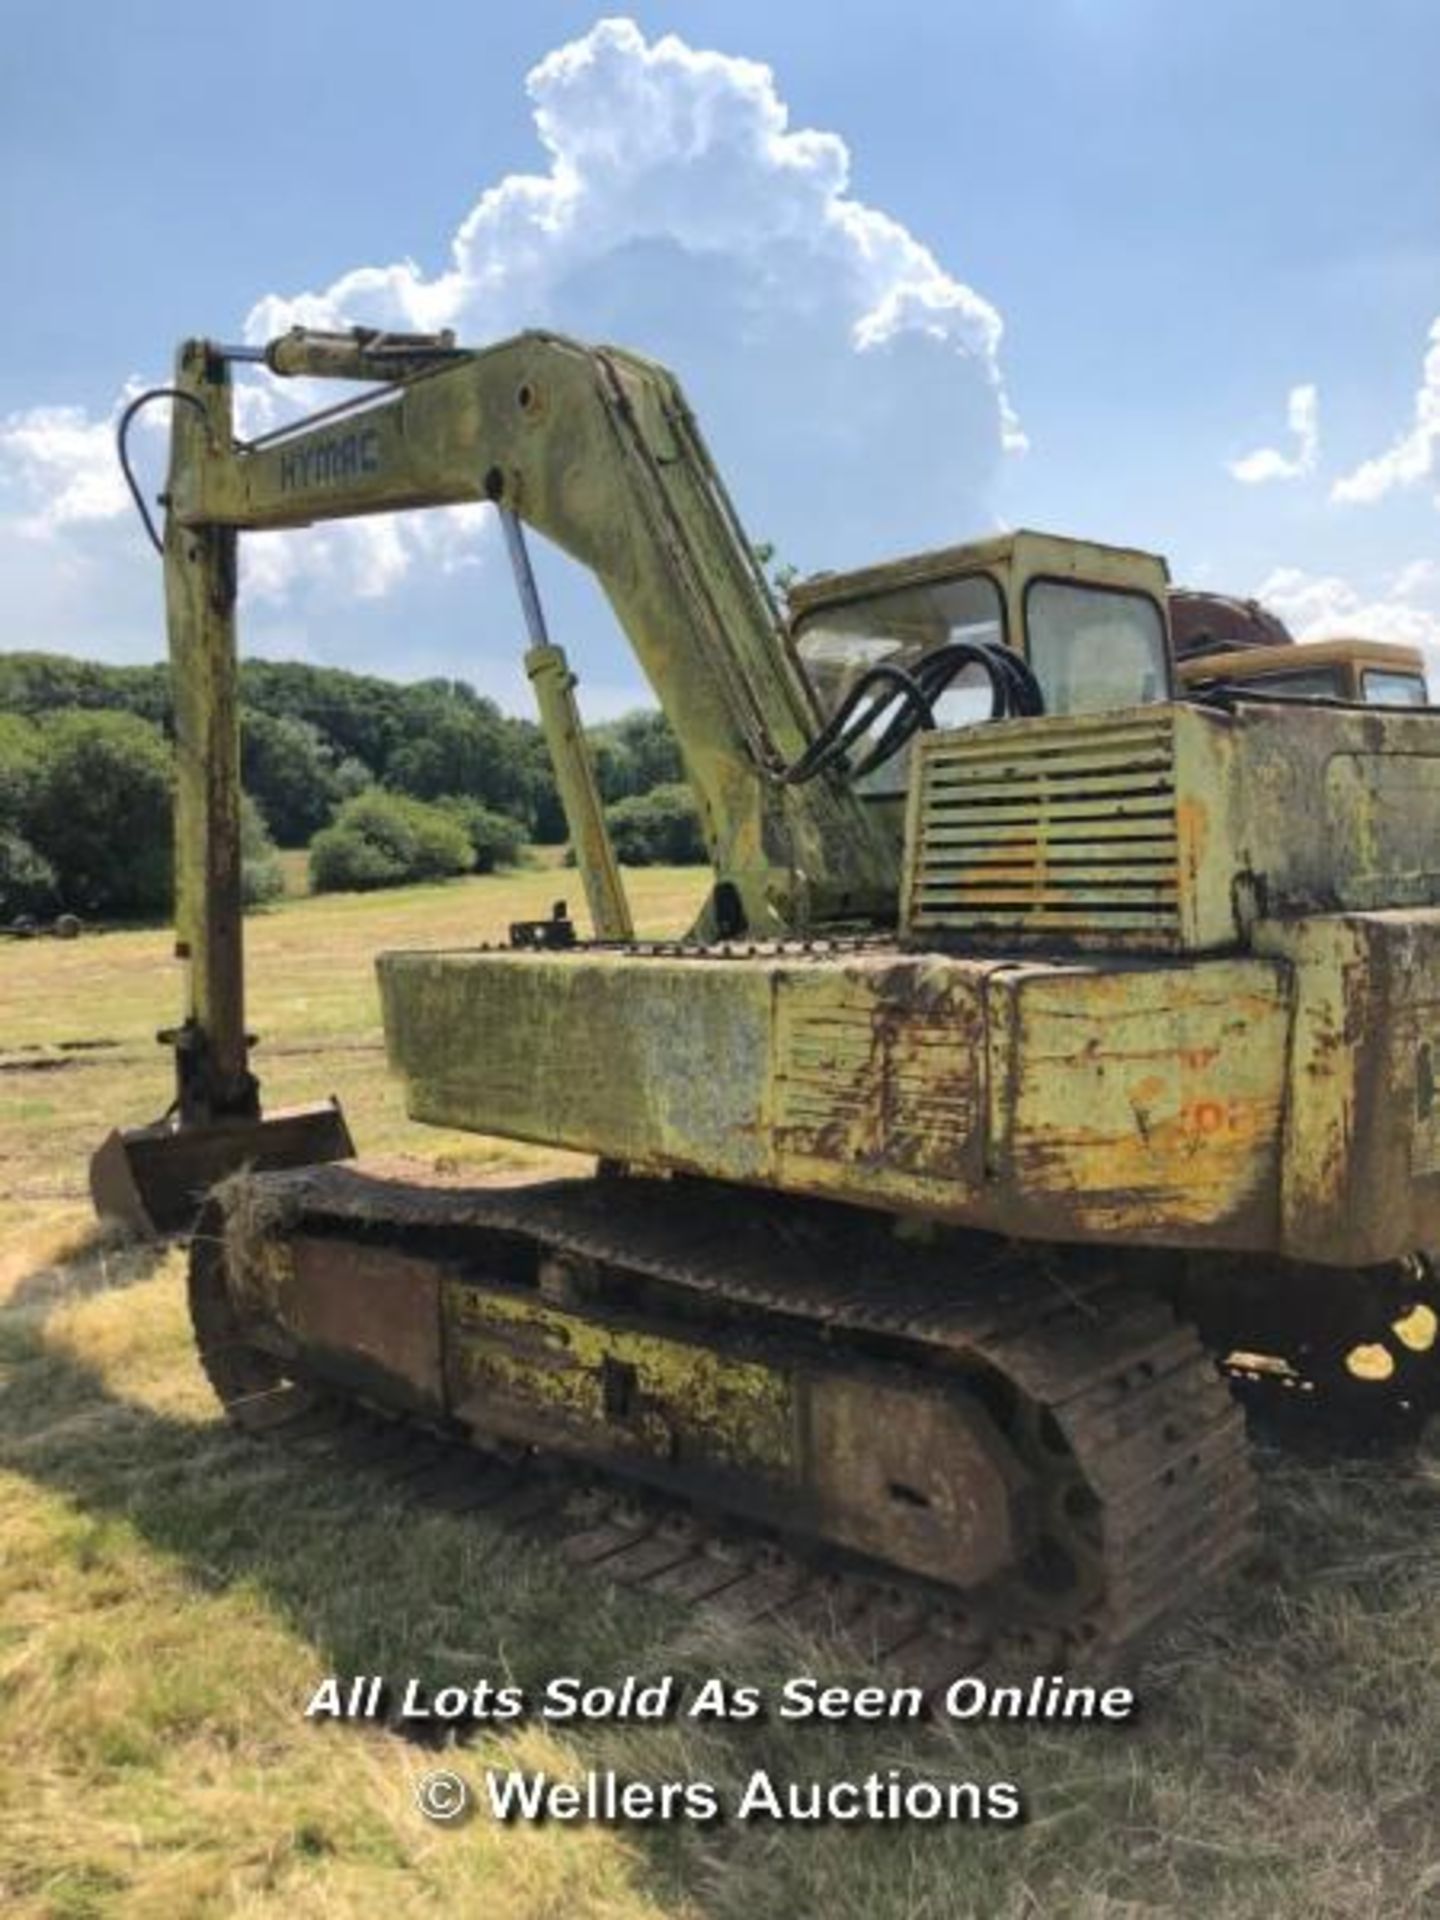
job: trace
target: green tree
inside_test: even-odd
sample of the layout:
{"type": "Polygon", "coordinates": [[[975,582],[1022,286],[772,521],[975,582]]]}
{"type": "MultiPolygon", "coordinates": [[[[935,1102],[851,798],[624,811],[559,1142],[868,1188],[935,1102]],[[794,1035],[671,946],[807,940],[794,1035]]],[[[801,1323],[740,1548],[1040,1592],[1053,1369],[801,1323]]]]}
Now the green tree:
{"type": "Polygon", "coordinates": [[[365,791],[375,783],[375,777],[369,768],[355,756],[350,755],[343,758],[334,770],[333,782],[338,804],[365,791]]]}
{"type": "Polygon", "coordinates": [[[392,752],[384,775],[388,785],[428,801],[449,794],[463,794],[500,808],[524,798],[524,767],[498,709],[490,701],[458,697],[449,687],[432,684],[409,690],[403,715],[408,737],[392,752]]]}
{"type": "Polygon", "coordinates": [[[498,812],[466,796],[445,796],[435,804],[460,822],[466,833],[473,851],[473,871],[488,873],[502,867],[513,867],[520,862],[524,844],[524,830],[521,822],[510,815],[498,812]]]}
{"type": "Polygon", "coordinates": [[[27,837],[37,853],[51,864],[64,906],[83,914],[147,915],[167,910],[172,889],[171,754],[155,725],[125,712],[76,710],[47,715],[39,725],[40,771],[27,813],[27,837]]]}
{"type": "Polygon", "coordinates": [[[33,722],[19,713],[0,712],[0,827],[22,834],[26,829],[30,808],[37,790],[41,763],[41,745],[39,732],[33,722]]]}
{"type": "Polygon", "coordinates": [[[403,735],[402,716],[407,689],[376,677],[294,662],[247,660],[240,664],[241,699],[247,708],[306,721],[330,744],[337,761],[352,756],[381,778],[390,754],[403,735]]]}
{"type": "Polygon", "coordinates": [[[15,714],[35,715],[67,708],[126,710],[161,725],[168,723],[171,711],[168,668],[164,665],[118,667],[73,659],[67,656],[34,652],[0,655],[0,709],[15,714]]]}
{"type": "Polygon", "coordinates": [[[630,758],[619,739],[614,722],[602,724],[585,730],[601,800],[608,805],[628,797],[636,791],[630,758]]]}
{"type": "Polygon", "coordinates": [[[606,809],[605,817],[617,859],[629,866],[701,864],[707,860],[698,814],[688,787],[672,783],[642,795],[633,795],[606,809]]]}
{"type": "Polygon", "coordinates": [[[38,790],[42,764],[40,734],[33,722],[18,713],[0,713],[0,921],[9,921],[18,915],[44,912],[55,904],[56,878],[52,865],[31,845],[31,815],[38,790]]]}
{"type": "Polygon", "coordinates": [[[790,589],[799,577],[799,569],[792,564],[780,559],[775,543],[768,541],[755,542],[752,551],[782,608],[788,597],[790,589]]]}
{"type": "Polygon", "coordinates": [[[285,890],[284,874],[276,845],[268,830],[263,812],[250,794],[243,794],[241,804],[242,899],[246,907],[261,905],[279,898],[285,890]]]}
{"type": "Polygon", "coordinates": [[[684,771],[676,738],[666,716],[658,708],[630,713],[616,722],[616,733],[631,770],[631,793],[646,793],[657,787],[679,783],[684,780],[684,771]]]}
{"type": "Polygon", "coordinates": [[[667,717],[656,708],[635,711],[587,730],[602,799],[609,803],[683,780],[684,776],[678,745],[667,717]]]}
{"type": "Polygon", "coordinates": [[[53,869],[20,834],[0,824],[0,922],[10,921],[23,914],[41,914],[53,908],[56,898],[56,877],[53,869]]]}
{"type": "Polygon", "coordinates": [[[309,867],[314,892],[367,890],[451,876],[470,870],[475,853],[465,827],[448,811],[404,795],[373,789],[345,803],[332,825],[322,830],[311,843],[309,867]]]}
{"type": "Polygon", "coordinates": [[[568,829],[553,770],[542,730],[532,723],[511,720],[517,757],[521,768],[524,785],[523,811],[528,825],[530,838],[539,844],[560,844],[566,840],[568,829]]]}
{"type": "Polygon", "coordinates": [[[242,712],[242,779],[245,789],[260,802],[270,830],[280,845],[290,847],[305,846],[317,830],[330,821],[340,797],[331,751],[313,722],[293,716],[276,716],[256,708],[242,712]]]}

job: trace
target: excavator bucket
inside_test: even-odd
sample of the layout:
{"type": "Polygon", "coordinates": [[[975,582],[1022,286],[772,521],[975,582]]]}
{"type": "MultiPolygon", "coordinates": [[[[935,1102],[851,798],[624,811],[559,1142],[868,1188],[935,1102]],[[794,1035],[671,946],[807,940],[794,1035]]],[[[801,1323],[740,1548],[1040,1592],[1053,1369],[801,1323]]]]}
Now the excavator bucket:
{"type": "Polygon", "coordinates": [[[332,1099],[329,1103],[278,1109],[261,1118],[180,1127],[167,1119],[142,1128],[112,1131],[90,1160],[90,1188],[96,1212],[102,1218],[117,1219],[142,1236],[153,1237],[183,1231],[193,1223],[208,1190],[227,1175],[244,1168],[266,1172],[352,1158],[355,1150],[340,1104],[332,1099]]]}

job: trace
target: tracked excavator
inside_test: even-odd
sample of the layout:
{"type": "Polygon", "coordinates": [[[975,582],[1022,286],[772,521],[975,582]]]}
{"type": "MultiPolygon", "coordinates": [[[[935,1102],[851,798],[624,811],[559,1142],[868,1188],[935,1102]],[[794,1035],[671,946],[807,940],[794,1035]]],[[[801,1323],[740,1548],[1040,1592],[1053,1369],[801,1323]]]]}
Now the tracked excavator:
{"type": "Polygon", "coordinates": [[[201,1203],[189,1286],[198,1353],[231,1418],[250,1430],[304,1435],[349,1419],[412,1479],[548,1527],[619,1578],[692,1599],[728,1589],[772,1610],[807,1594],[872,1624],[877,1646],[963,1662],[1017,1634],[1052,1660],[1118,1656],[1235,1567],[1253,1518],[1240,1390],[1413,1429],[1435,1405],[1440,1159],[1440,715],[1399,708],[1247,698],[1244,686],[1176,699],[1164,562],[1147,554],[1023,531],[815,580],[797,589],[785,624],[675,379],[639,355],[535,332],[474,351],[441,337],[293,332],[260,350],[189,341],[178,355],[162,550],[177,702],[179,934],[190,986],[176,1047],[178,1106],[162,1124],[113,1137],[96,1159],[96,1202],[162,1224],[201,1203]],[[561,908],[494,947],[382,953],[376,962],[388,1053],[414,1120],[593,1154],[594,1175],[465,1188],[397,1178],[355,1162],[339,1110],[267,1117],[250,1066],[241,987],[234,619],[237,536],[359,514],[479,501],[500,514],[526,617],[533,680],[590,911],[588,935],[561,908]],[[637,939],[597,798],[564,653],[549,638],[527,551],[533,531],[595,574],[678,737],[714,872],[702,913],[686,938],[637,939]],[[360,396],[247,443],[234,437],[230,371],[242,359],[283,377],[369,382],[360,396]]]}

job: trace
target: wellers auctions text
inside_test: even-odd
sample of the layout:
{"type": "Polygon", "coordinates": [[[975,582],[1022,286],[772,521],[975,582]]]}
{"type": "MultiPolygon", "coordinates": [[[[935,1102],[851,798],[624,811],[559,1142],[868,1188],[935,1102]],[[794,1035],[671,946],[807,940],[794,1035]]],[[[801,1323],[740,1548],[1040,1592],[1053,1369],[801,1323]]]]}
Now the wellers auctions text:
{"type": "Polygon", "coordinates": [[[736,1789],[703,1779],[653,1781],[622,1778],[611,1771],[586,1773],[579,1780],[492,1768],[486,1770],[482,1804],[493,1819],[503,1824],[542,1824],[548,1821],[617,1824],[666,1824],[682,1821],[703,1825],[729,1818],[743,1824],[900,1823],[965,1822],[981,1825],[1013,1825],[1024,1819],[1025,1809],[1019,1788],[1009,1780],[978,1781],[916,1777],[890,1766],[859,1779],[784,1780],[758,1768],[736,1789]]]}
{"type": "Polygon", "coordinates": [[[822,1722],[976,1721],[1121,1723],[1133,1719],[1138,1707],[1133,1690],[1124,1686],[1077,1685],[1054,1673],[1017,1684],[998,1684],[976,1674],[962,1675],[941,1691],[928,1693],[917,1686],[846,1686],[824,1683],[810,1675],[797,1675],[770,1687],[738,1683],[717,1675],[685,1681],[671,1674],[647,1678],[631,1674],[607,1683],[590,1683],[576,1675],[558,1675],[535,1689],[481,1677],[465,1683],[431,1688],[415,1677],[394,1681],[382,1675],[328,1676],[316,1686],[304,1710],[308,1719],[378,1720],[412,1726],[514,1725],[526,1722],[659,1723],[677,1720],[822,1722]]]}

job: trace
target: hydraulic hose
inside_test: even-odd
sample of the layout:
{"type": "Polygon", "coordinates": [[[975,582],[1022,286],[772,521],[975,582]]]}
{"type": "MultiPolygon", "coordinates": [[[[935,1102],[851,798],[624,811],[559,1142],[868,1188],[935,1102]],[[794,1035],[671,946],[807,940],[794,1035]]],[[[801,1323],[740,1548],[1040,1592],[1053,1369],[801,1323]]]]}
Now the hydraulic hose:
{"type": "Polygon", "coordinates": [[[1035,716],[1044,713],[1043,693],[1029,664],[1007,647],[992,642],[953,641],[934,648],[907,669],[883,661],[865,671],[802,755],[781,774],[785,784],[800,784],[841,765],[857,740],[874,729],[891,707],[895,708],[864,759],[849,772],[851,780],[866,776],[900,753],[917,732],[936,727],[935,705],[959,672],[970,666],[980,667],[991,683],[991,719],[1035,716]]]}
{"type": "Polygon", "coordinates": [[[157,387],[142,392],[127,405],[120,417],[116,431],[117,453],[125,481],[150,541],[157,553],[163,557],[164,545],[135,477],[129,455],[128,440],[131,427],[137,414],[154,401],[167,398],[195,407],[209,431],[210,422],[204,406],[195,394],[173,387],[157,387]]]}

